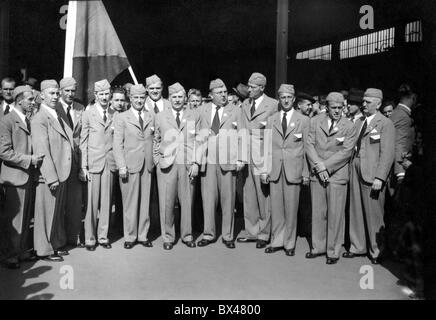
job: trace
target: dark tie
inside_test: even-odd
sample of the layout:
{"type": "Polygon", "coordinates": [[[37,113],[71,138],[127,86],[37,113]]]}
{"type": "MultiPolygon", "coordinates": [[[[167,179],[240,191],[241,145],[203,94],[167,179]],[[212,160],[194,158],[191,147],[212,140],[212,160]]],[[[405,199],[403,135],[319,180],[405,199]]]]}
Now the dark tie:
{"type": "Polygon", "coordinates": [[[7,115],[10,111],[10,107],[7,103],[4,113],[4,115],[7,115]]]}
{"type": "Polygon", "coordinates": [[[103,110],[103,120],[105,124],[107,120],[107,118],[106,112],[108,111],[104,110],[103,110]]]}
{"type": "Polygon", "coordinates": [[[176,113],[176,122],[179,129],[180,127],[180,113],[178,110],[176,113]]]}
{"type": "Polygon", "coordinates": [[[220,108],[218,105],[216,108],[216,111],[213,119],[212,126],[211,128],[213,132],[217,135],[219,132],[220,125],[219,112],[218,112],[220,108]]]}
{"type": "Polygon", "coordinates": [[[250,110],[251,116],[252,118],[256,110],[255,107],[255,101],[253,98],[252,103],[252,105],[250,110]]]}
{"type": "Polygon", "coordinates": [[[357,153],[356,153],[358,156],[361,146],[361,142],[367,128],[367,120],[364,120],[364,123],[360,132],[358,139],[356,143],[356,149],[357,153]]]}
{"type": "Polygon", "coordinates": [[[143,112],[139,111],[138,110],[139,122],[140,125],[142,131],[143,130],[144,122],[141,116],[141,113],[143,112]]]}
{"type": "Polygon", "coordinates": [[[329,134],[331,134],[334,128],[334,123],[335,125],[334,120],[331,120],[331,124],[329,130],[329,134]]]}
{"type": "Polygon", "coordinates": [[[73,129],[73,125],[74,127],[72,119],[70,112],[71,110],[71,106],[68,106],[67,109],[67,114],[68,124],[72,130],[73,129]]]}
{"type": "Polygon", "coordinates": [[[159,109],[156,102],[154,104],[154,111],[156,114],[159,113],[159,109]]]}
{"type": "Polygon", "coordinates": [[[287,112],[283,112],[282,125],[283,134],[286,134],[287,128],[287,112]]]}
{"type": "Polygon", "coordinates": [[[27,128],[29,132],[30,134],[31,132],[31,130],[30,121],[28,117],[25,117],[25,120],[27,128]]]}

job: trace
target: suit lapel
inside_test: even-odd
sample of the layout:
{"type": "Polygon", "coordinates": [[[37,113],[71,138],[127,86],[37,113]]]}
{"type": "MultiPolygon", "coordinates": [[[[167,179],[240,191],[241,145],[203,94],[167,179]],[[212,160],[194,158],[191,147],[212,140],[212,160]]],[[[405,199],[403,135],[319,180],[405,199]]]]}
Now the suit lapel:
{"type": "Polygon", "coordinates": [[[92,107],[92,113],[93,117],[96,122],[101,124],[102,126],[106,126],[105,125],[102,118],[101,117],[98,111],[96,106],[94,104],[92,107]]]}
{"type": "Polygon", "coordinates": [[[246,99],[247,103],[245,105],[244,103],[242,107],[244,111],[248,120],[251,121],[251,117],[250,110],[251,106],[248,99],[247,101],[246,99]]]}
{"type": "Polygon", "coordinates": [[[287,127],[287,131],[285,135],[285,139],[294,131],[299,124],[300,120],[300,118],[299,118],[296,110],[294,110],[288,125],[287,127]]]}
{"type": "Polygon", "coordinates": [[[70,127],[68,118],[66,113],[61,102],[58,102],[55,108],[58,113],[67,126],[70,127]]]}
{"type": "Polygon", "coordinates": [[[266,98],[265,96],[260,104],[257,108],[254,114],[253,115],[252,119],[256,118],[257,117],[261,114],[265,112],[265,102],[266,98]]]}
{"type": "Polygon", "coordinates": [[[30,135],[30,132],[29,132],[26,124],[24,123],[23,122],[16,112],[12,112],[14,119],[17,124],[19,128],[23,129],[26,133],[30,135]]]}
{"type": "Polygon", "coordinates": [[[175,129],[179,130],[179,129],[176,122],[175,118],[172,112],[172,110],[165,111],[166,113],[166,118],[169,124],[171,124],[175,129]]]}
{"type": "Polygon", "coordinates": [[[105,125],[105,129],[107,129],[112,123],[114,112],[114,110],[110,108],[106,109],[108,110],[107,115],[107,120],[105,125]]]}
{"type": "Polygon", "coordinates": [[[210,103],[206,105],[204,112],[204,116],[206,121],[207,127],[209,130],[211,127],[211,119],[212,107],[212,103],[211,105],[210,103]]]}
{"type": "MultiPolygon", "coordinates": [[[[227,106],[223,108],[223,113],[222,117],[220,121],[220,127],[222,127],[226,121],[227,120],[228,120],[232,112],[233,111],[231,106],[228,104],[227,106]]],[[[210,120],[210,117],[209,118],[210,120]]]]}
{"type": "Polygon", "coordinates": [[[328,121],[328,116],[324,116],[324,117],[321,122],[321,129],[323,130],[326,135],[327,136],[331,135],[329,134],[328,121]]]}
{"type": "Polygon", "coordinates": [[[281,123],[281,112],[277,112],[274,116],[273,121],[273,125],[276,129],[281,135],[283,138],[284,136],[283,129],[281,123]]]}
{"type": "MultiPolygon", "coordinates": [[[[59,119],[56,119],[47,111],[43,109],[43,110],[46,114],[51,125],[54,129],[66,139],[70,140],[69,139],[67,132],[67,126],[71,133],[71,128],[70,130],[68,126],[64,121],[65,132],[64,130],[58,120],[59,119]]],[[[59,120],[63,121],[62,119],[59,120]]]]}
{"type": "Polygon", "coordinates": [[[139,122],[139,120],[133,115],[131,110],[127,110],[126,113],[127,121],[134,126],[138,128],[138,130],[141,130],[139,122]]]}
{"type": "Polygon", "coordinates": [[[370,132],[376,128],[381,119],[381,115],[378,111],[375,116],[372,120],[371,122],[367,127],[364,136],[368,135],[370,132]]]}

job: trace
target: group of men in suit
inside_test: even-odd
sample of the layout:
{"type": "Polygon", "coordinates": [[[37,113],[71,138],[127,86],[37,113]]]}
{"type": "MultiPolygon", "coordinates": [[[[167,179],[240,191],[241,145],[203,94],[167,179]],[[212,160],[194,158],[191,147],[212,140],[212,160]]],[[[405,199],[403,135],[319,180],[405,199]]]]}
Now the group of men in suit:
{"type": "Polygon", "coordinates": [[[305,112],[312,99],[300,95],[297,105],[294,85],[282,84],[278,91],[279,101],[265,95],[266,76],[253,72],[248,81],[248,97],[241,106],[228,102],[227,85],[220,79],[211,80],[209,87],[210,102],[196,108],[186,108],[187,94],[179,82],[168,87],[169,100],[162,99],[163,83],[157,75],[146,78],[146,87],[140,84],[130,86],[128,96],[121,91],[112,91],[107,79],[94,84],[95,103],[85,107],[73,100],[77,82],[72,78],[64,78],[58,83],[54,80],[41,81],[41,106],[30,122],[28,116],[35,103],[32,88],[26,86],[4,85],[0,131],[1,182],[6,190],[4,211],[12,245],[6,262],[9,267],[16,268],[23,257],[30,220],[34,213],[34,247],[36,255],[48,261],[61,261],[68,253],[68,246],[81,246],[92,252],[99,245],[107,250],[111,248],[108,232],[114,192],[117,181],[121,190],[123,217],[124,248],[130,249],[137,244],[153,247],[149,234],[151,218],[159,216],[164,250],[172,250],[176,240],[174,208],[177,200],[180,208],[180,235],[182,243],[190,248],[207,246],[217,241],[216,215],[220,206],[222,215],[222,242],[228,248],[235,249],[234,216],[237,176],[242,176],[245,229],[236,240],[241,243],[253,242],[267,254],[283,250],[287,256],[295,256],[297,217],[301,185],[310,185],[312,205],[312,243],[306,259],[326,255],[328,265],[337,263],[344,240],[346,202],[349,183],[351,249],[342,255],[347,258],[368,254],[373,263],[379,263],[379,235],[383,228],[385,185],[395,157],[395,129],[393,123],[379,112],[383,98],[382,90],[369,88],[363,95],[362,116],[353,122],[342,115],[345,99],[341,93],[331,92],[327,97],[327,110],[312,118],[307,117],[305,112]],[[200,180],[204,227],[201,239],[195,244],[192,229],[193,202],[197,178],[200,180]],[[80,241],[80,227],[84,218],[85,242],[80,241]],[[126,110],[122,107],[128,98],[131,107],[126,110]]]}

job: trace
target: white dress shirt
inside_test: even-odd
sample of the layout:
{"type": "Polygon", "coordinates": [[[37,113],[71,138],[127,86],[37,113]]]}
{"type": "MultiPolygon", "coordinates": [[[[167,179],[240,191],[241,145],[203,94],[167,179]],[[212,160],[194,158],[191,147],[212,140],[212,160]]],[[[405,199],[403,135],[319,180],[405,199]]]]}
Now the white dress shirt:
{"type": "MultiPolygon", "coordinates": [[[[213,121],[214,117],[215,117],[216,111],[217,106],[213,103],[212,102],[211,118],[210,124],[211,123],[212,125],[213,121]]],[[[224,107],[220,107],[220,109],[218,111],[219,120],[221,121],[223,113],[223,111],[224,107]]]]}
{"type": "Polygon", "coordinates": [[[148,98],[152,106],[151,108],[154,109],[155,104],[156,104],[159,110],[159,112],[162,112],[164,109],[164,102],[162,97],[157,101],[152,100],[150,97],[147,97],[147,100],[148,98]]]}
{"type": "MultiPolygon", "coordinates": [[[[138,121],[139,123],[139,111],[135,109],[132,106],[130,109],[135,117],[138,121]]],[[[141,111],[141,117],[143,121],[144,119],[144,111],[145,113],[144,109],[142,110],[141,111]]]]}
{"type": "MultiPolygon", "coordinates": [[[[73,107],[73,102],[70,106],[70,116],[73,122],[73,126],[77,125],[76,124],[76,120],[73,107]]],[[[67,111],[69,106],[61,97],[59,101],[60,101],[66,114],[68,115],[68,111],[67,111]]]]}
{"type": "MultiPolygon", "coordinates": [[[[286,116],[287,123],[287,127],[289,127],[290,121],[290,120],[292,117],[294,110],[292,107],[287,113],[286,116]]],[[[283,122],[283,118],[285,111],[283,110],[281,110],[280,113],[281,124],[283,122]]]]}
{"type": "Polygon", "coordinates": [[[2,109],[4,113],[5,110],[7,105],[9,105],[9,112],[13,110],[14,110],[15,107],[14,102],[13,102],[9,104],[6,103],[6,101],[2,101],[2,109]]]}
{"type": "Polygon", "coordinates": [[[106,118],[108,119],[109,115],[108,117],[108,106],[106,109],[102,109],[104,108],[98,103],[95,104],[98,112],[101,117],[102,120],[104,117],[104,111],[106,111],[106,118]]]}
{"type": "Polygon", "coordinates": [[[254,100],[255,102],[255,109],[257,112],[257,109],[262,102],[264,98],[264,94],[261,95],[261,96],[254,100]]]}

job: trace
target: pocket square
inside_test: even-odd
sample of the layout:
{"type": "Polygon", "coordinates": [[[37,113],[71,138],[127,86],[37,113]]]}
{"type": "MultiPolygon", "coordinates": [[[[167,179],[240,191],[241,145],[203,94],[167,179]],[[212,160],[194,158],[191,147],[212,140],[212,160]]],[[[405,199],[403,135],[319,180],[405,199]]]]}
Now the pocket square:
{"type": "Polygon", "coordinates": [[[332,131],[333,132],[337,132],[338,131],[338,127],[334,127],[332,131]]]}
{"type": "Polygon", "coordinates": [[[302,133],[297,133],[293,135],[297,138],[295,139],[301,139],[302,137],[302,133]]]}
{"type": "Polygon", "coordinates": [[[155,130],[153,126],[151,126],[150,129],[153,133],[154,131],[155,130]]]}
{"type": "Polygon", "coordinates": [[[380,140],[380,135],[378,134],[376,135],[374,135],[370,136],[370,141],[371,143],[375,142],[379,142],[380,140]]]}
{"type": "Polygon", "coordinates": [[[189,130],[189,133],[193,135],[195,135],[195,132],[197,131],[193,130],[189,130]]]}
{"type": "Polygon", "coordinates": [[[374,129],[369,133],[371,134],[375,134],[378,132],[376,131],[378,130],[374,129]]]}
{"type": "Polygon", "coordinates": [[[336,138],[337,141],[343,143],[345,138],[346,137],[340,137],[336,138]]]}
{"type": "Polygon", "coordinates": [[[237,122],[232,122],[232,124],[236,129],[237,127],[237,122]]]}
{"type": "Polygon", "coordinates": [[[294,127],[295,125],[295,123],[293,121],[290,125],[290,127],[294,127]]]}
{"type": "Polygon", "coordinates": [[[265,127],[267,123],[266,121],[262,121],[260,122],[261,126],[265,127]]]}

